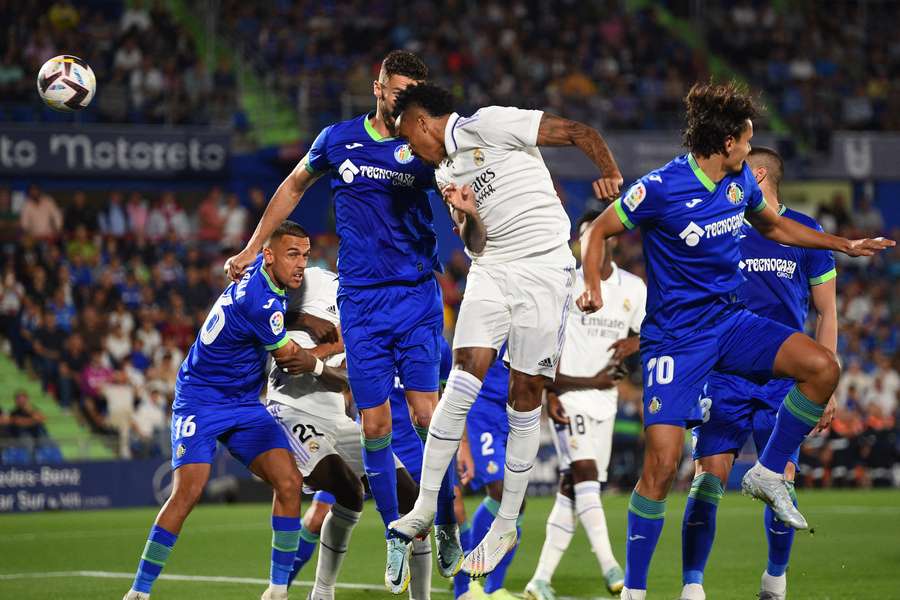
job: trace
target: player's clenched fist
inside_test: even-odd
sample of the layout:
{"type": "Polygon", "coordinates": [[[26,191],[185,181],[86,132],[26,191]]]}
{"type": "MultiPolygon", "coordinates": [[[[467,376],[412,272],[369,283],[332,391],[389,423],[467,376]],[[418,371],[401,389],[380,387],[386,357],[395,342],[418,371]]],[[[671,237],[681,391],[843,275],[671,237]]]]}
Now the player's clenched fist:
{"type": "Polygon", "coordinates": [[[593,182],[593,189],[596,197],[602,200],[612,201],[618,198],[620,194],[620,189],[624,182],[623,178],[619,173],[615,175],[598,179],[593,182]]]}
{"type": "Polygon", "coordinates": [[[586,313],[593,313],[600,309],[603,305],[601,294],[599,289],[591,290],[590,288],[586,288],[576,301],[576,304],[580,310],[586,313]]]}
{"type": "Polygon", "coordinates": [[[477,207],[474,193],[469,185],[457,186],[451,183],[445,186],[442,190],[442,194],[445,201],[454,209],[468,215],[477,213],[477,207]]]}
{"type": "Polygon", "coordinates": [[[226,274],[232,281],[236,281],[240,280],[247,267],[256,259],[256,253],[249,253],[245,250],[238,254],[229,258],[226,262],[224,268],[226,274]]]}

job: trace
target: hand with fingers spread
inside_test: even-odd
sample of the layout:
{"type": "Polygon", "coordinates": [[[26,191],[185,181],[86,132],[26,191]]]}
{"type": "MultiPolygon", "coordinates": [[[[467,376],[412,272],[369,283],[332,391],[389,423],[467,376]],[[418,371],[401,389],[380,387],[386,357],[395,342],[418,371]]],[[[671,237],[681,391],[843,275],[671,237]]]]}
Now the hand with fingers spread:
{"type": "Polygon", "coordinates": [[[472,215],[477,214],[477,208],[475,195],[472,189],[469,185],[458,186],[452,183],[445,186],[441,191],[444,201],[448,203],[453,209],[467,215],[472,215]]]}
{"type": "Polygon", "coordinates": [[[639,348],[639,336],[634,335],[617,340],[610,345],[610,349],[614,352],[610,362],[619,363],[626,358],[636,353],[639,348]]]}

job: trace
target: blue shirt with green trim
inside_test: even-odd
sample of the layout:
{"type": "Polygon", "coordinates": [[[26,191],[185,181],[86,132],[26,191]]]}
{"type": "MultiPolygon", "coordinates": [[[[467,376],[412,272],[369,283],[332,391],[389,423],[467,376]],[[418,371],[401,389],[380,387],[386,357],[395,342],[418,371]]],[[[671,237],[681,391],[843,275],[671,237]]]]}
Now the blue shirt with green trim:
{"type": "Polygon", "coordinates": [[[765,199],[747,164],[738,172],[728,174],[719,182],[713,183],[700,168],[692,155],[687,154],[640,178],[614,205],[617,214],[627,229],[641,228],[648,281],[647,315],[642,327],[642,336],[658,341],[668,336],[681,336],[713,323],[739,303],[735,294],[744,281],[739,266],[741,258],[740,239],[745,211],[761,211],[765,206],[765,199]]]}
{"type": "MultiPolygon", "coordinates": [[[[740,244],[742,259],[739,265],[746,281],[738,290],[738,297],[754,313],[777,321],[798,331],[802,331],[809,311],[811,288],[836,278],[835,262],[832,251],[786,246],[764,237],[746,222],[742,229],[740,244]]],[[[812,218],[800,212],[782,207],[779,213],[808,227],[821,231],[821,226],[812,218]]]]}
{"type": "Polygon", "coordinates": [[[335,211],[336,231],[340,239],[338,254],[338,276],[342,286],[368,286],[394,282],[417,282],[431,276],[434,270],[440,271],[432,210],[427,194],[434,184],[434,170],[412,155],[410,148],[402,139],[382,137],[371,125],[367,114],[353,119],[331,125],[319,134],[309,151],[307,169],[313,173],[329,173],[335,211]]]}
{"type": "Polygon", "coordinates": [[[259,397],[266,374],[265,367],[267,353],[282,347],[290,341],[285,330],[284,319],[287,301],[284,289],[277,287],[263,268],[261,255],[238,282],[229,284],[211,309],[184,361],[177,376],[174,408],[199,404],[240,405],[259,403],[259,397]]]}

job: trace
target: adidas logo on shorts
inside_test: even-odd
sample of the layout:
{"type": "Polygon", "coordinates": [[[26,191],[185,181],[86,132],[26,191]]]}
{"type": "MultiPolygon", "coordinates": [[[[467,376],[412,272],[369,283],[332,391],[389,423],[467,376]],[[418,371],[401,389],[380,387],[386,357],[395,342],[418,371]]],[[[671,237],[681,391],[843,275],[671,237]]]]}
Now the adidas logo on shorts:
{"type": "Polygon", "coordinates": [[[337,313],[337,308],[335,304],[331,305],[326,309],[328,313],[336,315],[337,313]]]}
{"type": "Polygon", "coordinates": [[[538,365],[541,367],[551,368],[555,366],[554,363],[553,359],[551,357],[547,357],[539,362],[538,365]]]}

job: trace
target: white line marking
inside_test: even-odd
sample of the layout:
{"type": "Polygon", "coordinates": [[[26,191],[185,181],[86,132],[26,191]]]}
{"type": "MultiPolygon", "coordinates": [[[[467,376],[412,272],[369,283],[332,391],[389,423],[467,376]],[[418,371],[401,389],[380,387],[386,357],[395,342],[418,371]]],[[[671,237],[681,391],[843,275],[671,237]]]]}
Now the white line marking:
{"type": "MultiPolygon", "coordinates": [[[[134,579],[134,573],[85,570],[73,571],[36,572],[26,573],[0,573],[0,581],[6,580],[52,578],[75,577],[121,579],[134,579]]],[[[245,584],[265,586],[269,584],[269,579],[244,577],[183,575],[179,574],[161,574],[158,579],[164,580],[192,582],[245,584]]],[[[338,582],[335,587],[343,589],[386,592],[383,585],[356,583],[344,583],[338,582]]],[[[435,594],[449,594],[450,590],[433,588],[431,592],[435,594]]],[[[308,581],[296,580],[295,584],[305,586],[312,586],[314,582],[308,581]]]]}

